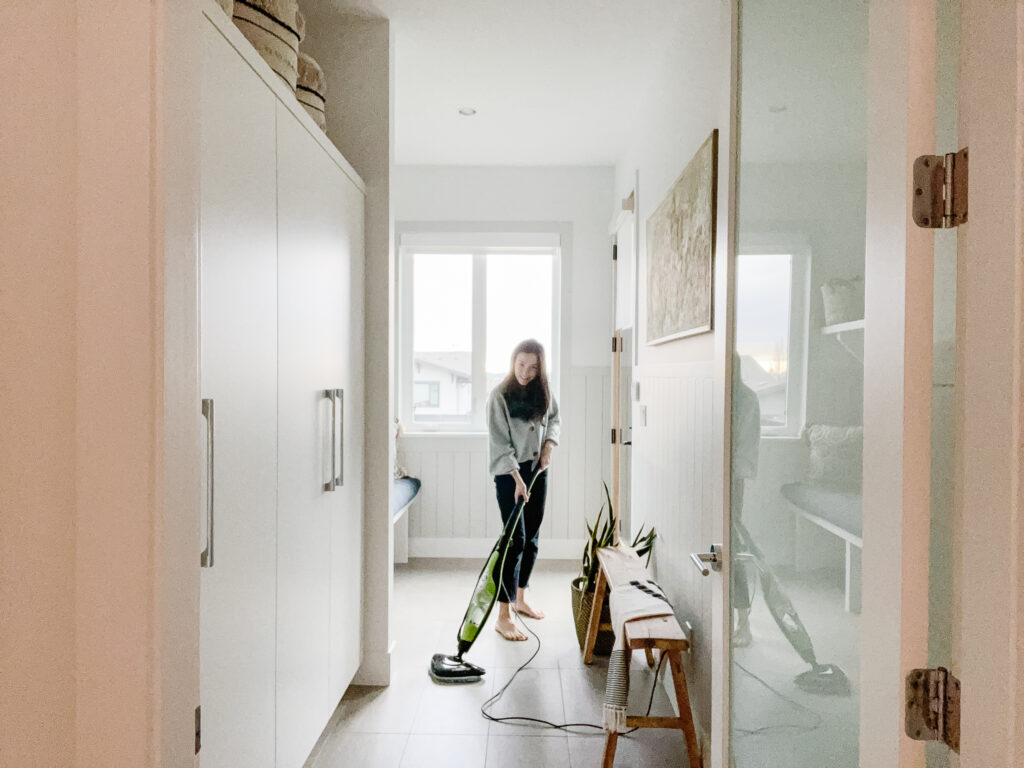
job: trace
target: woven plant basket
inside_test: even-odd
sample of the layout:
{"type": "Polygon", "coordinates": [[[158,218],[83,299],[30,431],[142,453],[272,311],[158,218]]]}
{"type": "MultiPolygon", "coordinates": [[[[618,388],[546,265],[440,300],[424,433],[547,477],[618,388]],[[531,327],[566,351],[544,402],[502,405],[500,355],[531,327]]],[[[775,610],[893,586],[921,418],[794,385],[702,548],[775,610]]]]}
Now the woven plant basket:
{"type": "MultiPolygon", "coordinates": [[[[577,577],[571,583],[573,616],[575,621],[576,634],[581,652],[584,648],[594,600],[594,591],[584,592],[581,587],[582,579],[577,577]]],[[[606,591],[601,611],[599,627],[594,649],[595,655],[606,656],[610,654],[614,643],[614,633],[611,628],[610,608],[606,591]]]]}
{"type": "Polygon", "coordinates": [[[299,34],[297,23],[298,6],[296,0],[235,0],[233,11],[234,23],[276,74],[294,91],[297,83],[299,34]]]}
{"type": "Polygon", "coordinates": [[[222,8],[229,18],[232,18],[233,14],[233,8],[234,0],[217,0],[218,5],[222,8]]]}
{"type": "Polygon", "coordinates": [[[320,128],[326,132],[326,115],[325,111],[326,97],[326,82],[324,74],[321,68],[313,58],[300,51],[298,66],[298,76],[296,90],[296,97],[320,128]]]}

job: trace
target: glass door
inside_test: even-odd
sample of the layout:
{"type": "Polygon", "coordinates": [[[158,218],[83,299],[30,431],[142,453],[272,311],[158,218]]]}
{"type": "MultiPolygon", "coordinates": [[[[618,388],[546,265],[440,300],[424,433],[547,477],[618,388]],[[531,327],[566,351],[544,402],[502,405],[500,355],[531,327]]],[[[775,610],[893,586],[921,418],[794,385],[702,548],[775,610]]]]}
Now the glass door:
{"type": "Polygon", "coordinates": [[[862,524],[865,226],[867,190],[867,90],[868,12],[866,3],[744,0],[740,3],[740,90],[735,314],[732,363],[730,744],[735,767],[854,768],[858,765],[862,524]]]}

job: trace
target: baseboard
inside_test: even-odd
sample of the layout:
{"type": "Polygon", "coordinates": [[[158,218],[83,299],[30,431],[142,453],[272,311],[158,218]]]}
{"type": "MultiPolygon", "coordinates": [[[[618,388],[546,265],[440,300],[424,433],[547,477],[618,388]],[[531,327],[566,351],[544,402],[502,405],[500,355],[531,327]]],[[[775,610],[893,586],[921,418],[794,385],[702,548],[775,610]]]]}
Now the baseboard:
{"type": "Polygon", "coordinates": [[[385,686],[390,685],[391,653],[390,648],[388,651],[378,652],[368,652],[364,651],[361,663],[352,682],[353,685],[376,686],[385,686]]]}
{"type": "MultiPolygon", "coordinates": [[[[494,539],[474,538],[428,538],[410,537],[408,544],[408,556],[414,558],[485,558],[494,545],[494,539]]],[[[545,539],[541,537],[538,559],[577,559],[581,557],[584,543],[584,539],[545,539]]]]}

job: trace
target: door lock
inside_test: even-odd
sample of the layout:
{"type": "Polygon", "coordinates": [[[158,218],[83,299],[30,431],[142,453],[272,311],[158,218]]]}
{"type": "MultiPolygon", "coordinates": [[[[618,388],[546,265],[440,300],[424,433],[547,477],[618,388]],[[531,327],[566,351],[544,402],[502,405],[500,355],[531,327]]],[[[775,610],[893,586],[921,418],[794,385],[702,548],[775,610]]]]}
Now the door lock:
{"type": "Polygon", "coordinates": [[[691,553],[690,558],[696,568],[700,571],[702,576],[708,576],[711,570],[718,572],[722,570],[722,564],[721,545],[712,545],[709,553],[691,553]]]}

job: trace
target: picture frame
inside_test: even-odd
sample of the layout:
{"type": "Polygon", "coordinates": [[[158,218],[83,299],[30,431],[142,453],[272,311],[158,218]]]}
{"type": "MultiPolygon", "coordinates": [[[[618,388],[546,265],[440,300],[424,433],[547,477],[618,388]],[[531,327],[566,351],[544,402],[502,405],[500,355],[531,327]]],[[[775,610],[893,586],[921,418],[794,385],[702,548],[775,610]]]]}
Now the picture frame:
{"type": "Polygon", "coordinates": [[[654,345],[711,331],[713,326],[713,289],[717,215],[718,130],[716,128],[694,155],[646,222],[646,265],[647,287],[646,316],[646,344],[654,345]]]}

